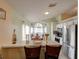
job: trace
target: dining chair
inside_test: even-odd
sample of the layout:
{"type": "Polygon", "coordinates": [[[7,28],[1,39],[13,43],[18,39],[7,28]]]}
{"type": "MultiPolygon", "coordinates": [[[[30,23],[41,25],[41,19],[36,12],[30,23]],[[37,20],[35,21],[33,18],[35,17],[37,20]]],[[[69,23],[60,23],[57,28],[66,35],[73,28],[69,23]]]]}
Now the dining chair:
{"type": "Polygon", "coordinates": [[[45,59],[58,59],[60,51],[62,46],[60,45],[56,46],[52,46],[46,45],[46,48],[45,59]]]}
{"type": "Polygon", "coordinates": [[[30,47],[32,48],[28,47],[24,47],[25,51],[26,59],[40,59],[40,54],[41,46],[37,46],[39,47],[30,47]]]}

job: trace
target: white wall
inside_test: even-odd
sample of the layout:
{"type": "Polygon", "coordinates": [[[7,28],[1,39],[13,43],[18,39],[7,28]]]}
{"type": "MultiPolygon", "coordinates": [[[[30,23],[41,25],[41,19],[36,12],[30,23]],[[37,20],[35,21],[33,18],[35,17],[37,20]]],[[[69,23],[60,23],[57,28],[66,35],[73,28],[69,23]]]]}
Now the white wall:
{"type": "Polygon", "coordinates": [[[0,0],[0,8],[3,8],[6,12],[6,20],[4,20],[0,19],[0,45],[5,44],[11,43],[12,33],[12,28],[13,30],[12,25],[12,20],[11,22],[12,16],[12,12],[13,10],[10,5],[7,4],[4,0],[0,0]]]}
{"type": "Polygon", "coordinates": [[[22,40],[22,24],[18,22],[19,23],[13,23],[13,29],[17,30],[16,31],[15,34],[16,32],[16,37],[17,43],[20,43],[22,40]]]}
{"type": "Polygon", "coordinates": [[[47,39],[51,40],[55,40],[55,35],[54,37],[53,31],[57,29],[56,28],[57,23],[55,22],[48,22],[47,25],[48,23],[47,27],[48,27],[47,33],[49,34],[49,38],[47,39]]]}
{"type": "Polygon", "coordinates": [[[12,38],[13,30],[16,29],[17,40],[18,42],[22,40],[22,27],[21,29],[22,24],[21,19],[22,21],[22,17],[19,15],[18,14],[14,9],[15,8],[11,8],[13,7],[7,3],[8,2],[4,0],[0,0],[0,8],[3,8],[6,12],[6,20],[4,20],[0,19],[0,45],[12,43],[12,38]]]}
{"type": "Polygon", "coordinates": [[[53,22],[51,22],[51,40],[54,40],[53,29],[53,22]]]}

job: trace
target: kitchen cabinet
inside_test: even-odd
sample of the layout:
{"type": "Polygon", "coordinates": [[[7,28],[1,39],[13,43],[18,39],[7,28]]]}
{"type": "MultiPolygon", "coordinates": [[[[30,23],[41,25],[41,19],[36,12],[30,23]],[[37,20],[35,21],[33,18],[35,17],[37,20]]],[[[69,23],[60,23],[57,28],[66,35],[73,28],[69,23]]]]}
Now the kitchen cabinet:
{"type": "Polygon", "coordinates": [[[76,58],[77,50],[76,52],[77,48],[77,30],[76,26],[78,22],[78,21],[77,17],[73,17],[73,18],[68,19],[70,20],[65,21],[58,25],[62,25],[63,33],[62,40],[63,38],[63,45],[62,43],[63,47],[63,51],[66,56],[70,59],[75,59],[76,58]]]}

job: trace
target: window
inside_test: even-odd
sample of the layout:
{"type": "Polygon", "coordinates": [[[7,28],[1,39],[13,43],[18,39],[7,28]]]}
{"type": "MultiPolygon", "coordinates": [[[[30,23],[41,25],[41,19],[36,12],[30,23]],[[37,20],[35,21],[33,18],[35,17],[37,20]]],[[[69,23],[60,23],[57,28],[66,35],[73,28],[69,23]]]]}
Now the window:
{"type": "Polygon", "coordinates": [[[31,27],[31,34],[35,35],[37,33],[40,35],[42,35],[46,33],[47,33],[47,27],[45,23],[44,25],[40,23],[35,23],[37,24],[32,24],[33,27],[31,27]]]}
{"type": "Polygon", "coordinates": [[[25,28],[25,33],[28,34],[30,34],[30,28],[27,24],[25,28]]]}
{"type": "Polygon", "coordinates": [[[37,23],[35,24],[35,28],[34,32],[39,34],[43,34],[43,25],[39,23],[37,23]]]}
{"type": "Polygon", "coordinates": [[[28,25],[24,25],[23,23],[22,28],[22,34],[23,40],[28,40],[29,38],[30,31],[30,27],[28,25]]]}
{"type": "Polygon", "coordinates": [[[22,39],[25,40],[25,27],[23,23],[22,28],[22,39]]]}
{"type": "Polygon", "coordinates": [[[47,26],[45,26],[44,31],[44,33],[47,33],[47,26]]]}
{"type": "Polygon", "coordinates": [[[34,36],[37,32],[40,36],[41,36],[46,33],[47,33],[47,26],[44,26],[44,25],[40,23],[35,23],[37,24],[32,24],[32,26],[26,25],[23,24],[22,27],[22,40],[29,40],[29,39],[33,33],[34,36]]]}

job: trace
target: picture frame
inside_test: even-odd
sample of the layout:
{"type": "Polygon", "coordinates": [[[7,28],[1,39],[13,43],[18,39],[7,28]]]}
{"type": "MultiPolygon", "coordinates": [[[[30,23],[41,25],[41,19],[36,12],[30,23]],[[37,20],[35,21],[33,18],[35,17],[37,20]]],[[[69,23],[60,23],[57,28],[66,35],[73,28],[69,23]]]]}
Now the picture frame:
{"type": "Polygon", "coordinates": [[[4,9],[0,8],[0,19],[5,20],[6,20],[6,11],[4,9]]]}

